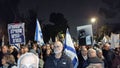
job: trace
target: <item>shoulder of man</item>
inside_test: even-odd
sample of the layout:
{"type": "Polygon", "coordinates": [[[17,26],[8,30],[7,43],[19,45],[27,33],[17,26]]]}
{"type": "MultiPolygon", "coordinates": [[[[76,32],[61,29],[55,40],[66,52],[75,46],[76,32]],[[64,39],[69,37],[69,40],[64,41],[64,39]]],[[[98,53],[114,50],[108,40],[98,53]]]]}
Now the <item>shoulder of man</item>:
{"type": "Polygon", "coordinates": [[[71,61],[71,58],[67,55],[64,53],[63,52],[61,59],[65,59],[66,60],[71,61]]]}

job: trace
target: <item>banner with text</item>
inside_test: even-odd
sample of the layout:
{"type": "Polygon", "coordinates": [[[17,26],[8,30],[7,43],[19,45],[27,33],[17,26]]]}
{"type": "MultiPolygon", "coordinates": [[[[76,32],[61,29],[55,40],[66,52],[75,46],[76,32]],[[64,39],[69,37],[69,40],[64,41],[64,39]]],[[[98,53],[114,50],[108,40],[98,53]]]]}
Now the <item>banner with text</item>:
{"type": "Polygon", "coordinates": [[[25,32],[24,25],[26,24],[22,23],[10,23],[12,24],[8,24],[8,29],[9,43],[10,45],[21,44],[25,44],[25,32]]]}

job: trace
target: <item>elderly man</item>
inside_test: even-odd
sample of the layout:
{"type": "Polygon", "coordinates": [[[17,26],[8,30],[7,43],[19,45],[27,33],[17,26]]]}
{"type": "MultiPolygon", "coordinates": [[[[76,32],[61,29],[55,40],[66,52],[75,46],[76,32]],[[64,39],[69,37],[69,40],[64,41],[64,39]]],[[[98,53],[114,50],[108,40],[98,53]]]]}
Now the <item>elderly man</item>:
{"type": "Polygon", "coordinates": [[[78,56],[79,61],[79,65],[78,68],[86,68],[86,67],[88,64],[88,58],[87,53],[88,51],[86,47],[82,47],[81,50],[81,52],[78,56]]]}
{"type": "Polygon", "coordinates": [[[71,59],[61,51],[63,51],[63,44],[59,41],[58,41],[54,43],[54,54],[47,58],[47,59],[44,66],[46,68],[73,68],[73,65],[71,59]]]}
{"type": "Polygon", "coordinates": [[[35,54],[31,53],[27,53],[23,54],[18,60],[18,64],[17,62],[18,66],[17,68],[38,68],[39,66],[38,67],[39,61],[38,55],[37,57],[35,54]]]}
{"type": "Polygon", "coordinates": [[[104,68],[104,62],[100,59],[97,57],[96,50],[95,50],[91,48],[88,50],[88,55],[89,59],[88,57],[89,66],[88,67],[92,65],[97,66],[94,68],[98,67],[96,68],[104,68]]]}

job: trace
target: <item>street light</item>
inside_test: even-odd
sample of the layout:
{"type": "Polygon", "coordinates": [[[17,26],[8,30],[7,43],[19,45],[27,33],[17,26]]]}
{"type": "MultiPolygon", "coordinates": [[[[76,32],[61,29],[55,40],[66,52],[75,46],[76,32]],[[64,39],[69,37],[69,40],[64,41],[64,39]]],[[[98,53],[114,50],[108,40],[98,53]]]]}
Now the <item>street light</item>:
{"type": "Polygon", "coordinates": [[[91,23],[94,24],[98,21],[97,20],[94,16],[92,19],[91,17],[91,23]]]}

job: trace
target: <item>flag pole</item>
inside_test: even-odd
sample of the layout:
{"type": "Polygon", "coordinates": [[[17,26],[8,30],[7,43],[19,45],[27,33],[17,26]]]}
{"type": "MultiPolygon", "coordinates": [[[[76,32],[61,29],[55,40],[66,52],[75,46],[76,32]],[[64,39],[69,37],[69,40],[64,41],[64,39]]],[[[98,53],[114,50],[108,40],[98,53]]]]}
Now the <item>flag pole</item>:
{"type": "Polygon", "coordinates": [[[5,40],[5,36],[3,34],[2,39],[2,46],[3,46],[5,41],[3,40],[5,40]]]}

